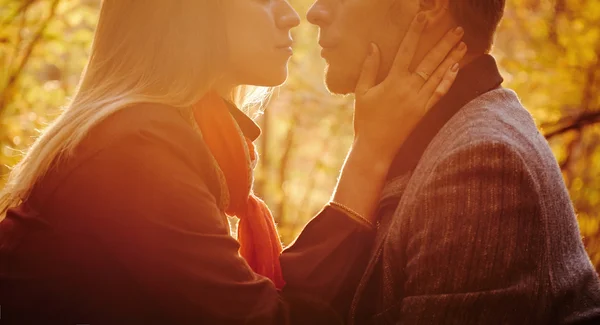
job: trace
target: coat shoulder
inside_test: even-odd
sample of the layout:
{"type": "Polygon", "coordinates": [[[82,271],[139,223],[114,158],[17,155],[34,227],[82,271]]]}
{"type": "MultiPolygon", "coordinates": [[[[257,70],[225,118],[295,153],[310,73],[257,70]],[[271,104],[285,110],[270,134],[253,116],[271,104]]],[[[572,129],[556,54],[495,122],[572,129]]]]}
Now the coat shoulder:
{"type": "Polygon", "coordinates": [[[540,133],[532,116],[523,106],[516,94],[512,90],[501,88],[489,92],[478,97],[463,107],[442,129],[431,144],[428,150],[443,156],[450,155],[457,150],[485,145],[494,145],[522,157],[526,163],[543,160],[556,161],[544,136],[540,133]]]}
{"type": "MultiPolygon", "coordinates": [[[[132,160],[143,163],[144,166],[153,165],[159,166],[159,162],[168,161],[172,168],[161,172],[166,173],[175,173],[184,168],[191,170],[205,181],[213,195],[218,198],[223,196],[223,187],[218,170],[208,148],[200,135],[176,108],[162,105],[144,103],[124,108],[110,115],[92,127],[68,157],[59,161],[54,161],[51,169],[39,183],[34,194],[39,202],[47,202],[54,197],[55,189],[78,170],[96,170],[100,165],[113,166],[119,166],[130,164],[132,160]]],[[[108,174],[100,177],[112,177],[109,169],[104,169],[108,174]]]]}

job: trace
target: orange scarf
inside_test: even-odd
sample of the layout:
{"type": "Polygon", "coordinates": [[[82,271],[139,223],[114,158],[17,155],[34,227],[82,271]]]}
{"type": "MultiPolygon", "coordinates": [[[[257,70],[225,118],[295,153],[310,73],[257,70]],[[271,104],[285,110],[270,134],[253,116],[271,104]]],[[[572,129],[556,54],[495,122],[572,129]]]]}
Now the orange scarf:
{"type": "Polygon", "coordinates": [[[282,251],[282,246],[270,211],[264,202],[255,196],[251,191],[253,179],[252,169],[256,160],[255,150],[251,140],[244,136],[223,99],[214,92],[210,92],[194,106],[194,116],[202,134],[204,140],[224,175],[229,193],[229,204],[224,211],[229,215],[234,215],[240,219],[238,230],[238,240],[240,244],[240,254],[255,272],[271,279],[278,289],[285,285],[279,261],[279,256],[282,251]]]}

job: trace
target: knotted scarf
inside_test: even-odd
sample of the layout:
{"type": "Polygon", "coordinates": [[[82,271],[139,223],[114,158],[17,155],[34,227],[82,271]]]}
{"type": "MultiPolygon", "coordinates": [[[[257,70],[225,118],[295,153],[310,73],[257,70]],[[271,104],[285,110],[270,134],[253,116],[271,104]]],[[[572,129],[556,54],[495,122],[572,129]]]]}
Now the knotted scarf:
{"type": "Polygon", "coordinates": [[[272,280],[277,288],[282,288],[285,283],[283,278],[279,261],[279,256],[282,251],[282,247],[272,215],[266,204],[252,193],[253,167],[257,159],[252,141],[244,136],[230,112],[226,102],[216,92],[209,92],[194,106],[194,117],[201,132],[204,140],[216,161],[225,179],[229,194],[229,203],[224,212],[229,215],[238,217],[240,221],[238,227],[238,240],[240,244],[240,254],[247,262],[254,272],[264,276],[272,280]]]}

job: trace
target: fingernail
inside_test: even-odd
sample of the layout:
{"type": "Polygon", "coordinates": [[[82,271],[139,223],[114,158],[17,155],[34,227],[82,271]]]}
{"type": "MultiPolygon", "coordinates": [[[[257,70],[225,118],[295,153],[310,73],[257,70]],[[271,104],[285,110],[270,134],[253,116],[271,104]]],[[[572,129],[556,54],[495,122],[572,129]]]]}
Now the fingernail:
{"type": "Polygon", "coordinates": [[[466,44],[463,42],[461,42],[458,47],[459,52],[460,51],[464,51],[466,48],[466,44]]]}
{"type": "Polygon", "coordinates": [[[464,29],[463,28],[459,26],[460,27],[457,27],[454,31],[455,34],[458,35],[462,35],[464,33],[464,29]]]}
{"type": "Polygon", "coordinates": [[[425,17],[426,18],[424,13],[419,13],[417,16],[417,22],[422,23],[425,21],[425,17]]]}
{"type": "Polygon", "coordinates": [[[372,56],[375,52],[375,45],[374,43],[370,43],[369,56],[372,56]]]}
{"type": "Polygon", "coordinates": [[[451,68],[452,73],[453,72],[457,72],[459,68],[459,63],[455,63],[451,68]]]}

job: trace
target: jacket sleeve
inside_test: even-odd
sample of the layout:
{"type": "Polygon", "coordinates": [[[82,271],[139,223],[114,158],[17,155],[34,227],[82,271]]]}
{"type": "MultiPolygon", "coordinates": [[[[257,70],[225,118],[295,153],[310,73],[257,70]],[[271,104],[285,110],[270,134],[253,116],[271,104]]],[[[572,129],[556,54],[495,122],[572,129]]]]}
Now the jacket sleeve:
{"type": "Polygon", "coordinates": [[[500,142],[483,142],[457,149],[437,165],[424,184],[413,204],[406,212],[403,233],[409,234],[405,252],[395,251],[400,245],[392,246],[393,255],[401,254],[406,257],[404,284],[400,286],[402,299],[394,304],[401,324],[522,324],[543,323],[548,320],[537,319],[539,311],[543,316],[546,268],[545,231],[539,206],[535,180],[519,154],[512,148],[500,142]]]}
{"type": "Polygon", "coordinates": [[[284,251],[280,259],[286,286],[283,291],[290,295],[303,297],[317,305],[327,306],[338,318],[343,320],[348,314],[355,291],[368,263],[371,249],[375,234],[374,229],[367,228],[364,224],[354,220],[343,212],[328,206],[323,209],[305,228],[293,244],[284,251]]]}
{"type": "Polygon", "coordinates": [[[301,292],[312,274],[318,274],[319,285],[328,282],[335,283],[341,269],[330,269],[327,263],[320,263],[331,255],[348,257],[352,263],[352,245],[345,238],[354,236],[359,227],[351,220],[335,214],[326,209],[309,225],[297,243],[288,252],[300,253],[303,258],[294,257],[284,260],[290,285],[294,290],[278,292],[270,280],[254,273],[240,255],[238,242],[230,236],[227,218],[220,210],[207,182],[207,170],[199,170],[198,159],[191,158],[189,152],[195,150],[208,150],[198,140],[199,147],[190,149],[171,142],[168,138],[142,132],[128,135],[107,147],[80,165],[70,174],[63,187],[86,190],[71,194],[72,210],[87,216],[85,229],[104,244],[119,263],[170,318],[181,324],[217,323],[228,324],[246,324],[333,323],[337,319],[328,306],[315,305],[301,292]],[[332,223],[339,222],[343,233],[328,237],[332,223]],[[347,251],[341,255],[334,254],[340,251],[347,251]]]}

